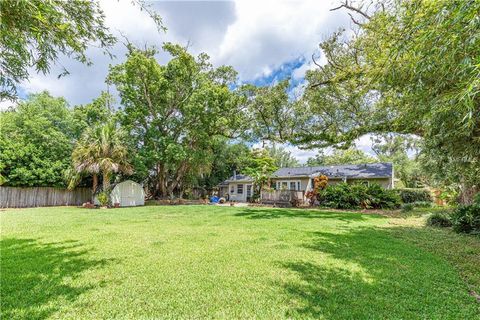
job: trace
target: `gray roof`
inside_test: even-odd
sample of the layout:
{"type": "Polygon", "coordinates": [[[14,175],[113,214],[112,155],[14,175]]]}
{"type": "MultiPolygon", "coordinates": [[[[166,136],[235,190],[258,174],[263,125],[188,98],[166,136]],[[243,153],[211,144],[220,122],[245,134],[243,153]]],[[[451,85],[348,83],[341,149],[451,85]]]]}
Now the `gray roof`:
{"type": "MultiPolygon", "coordinates": [[[[312,177],[323,174],[330,178],[334,178],[336,177],[341,178],[346,177],[352,179],[381,178],[389,178],[393,176],[393,163],[373,163],[371,164],[339,165],[307,167],[299,167],[281,168],[273,173],[272,177],[312,177]]],[[[235,180],[233,176],[223,182],[222,184],[227,184],[232,181],[239,180],[252,180],[249,176],[237,174],[235,180]]]]}
{"type": "Polygon", "coordinates": [[[282,168],[278,169],[273,175],[275,177],[281,177],[316,176],[322,174],[328,177],[366,178],[373,178],[392,177],[393,171],[393,163],[373,163],[372,164],[340,165],[307,167],[282,168]]]}
{"type": "Polygon", "coordinates": [[[236,174],[235,178],[233,175],[228,179],[222,182],[221,184],[227,184],[227,186],[229,182],[238,180],[243,181],[249,181],[253,180],[252,178],[246,175],[238,174],[236,174]]]}

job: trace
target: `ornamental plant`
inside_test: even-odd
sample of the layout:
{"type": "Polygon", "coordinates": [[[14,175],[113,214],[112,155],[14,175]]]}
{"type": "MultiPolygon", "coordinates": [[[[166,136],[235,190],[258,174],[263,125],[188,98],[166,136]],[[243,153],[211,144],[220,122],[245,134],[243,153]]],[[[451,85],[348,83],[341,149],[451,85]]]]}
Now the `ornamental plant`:
{"type": "Polygon", "coordinates": [[[327,187],[328,183],[328,177],[324,175],[316,176],[313,180],[313,186],[312,190],[306,193],[306,197],[309,201],[310,206],[314,205],[315,201],[318,197],[319,192],[323,190],[327,187]]]}

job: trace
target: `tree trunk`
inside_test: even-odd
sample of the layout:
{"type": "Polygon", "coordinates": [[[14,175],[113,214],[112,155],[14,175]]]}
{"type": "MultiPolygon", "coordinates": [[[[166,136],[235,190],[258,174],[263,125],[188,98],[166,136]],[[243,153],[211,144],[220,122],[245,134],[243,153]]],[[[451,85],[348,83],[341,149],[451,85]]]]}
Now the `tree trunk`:
{"type": "Polygon", "coordinates": [[[188,169],[188,166],[186,161],[183,161],[176,173],[176,176],[168,187],[168,195],[173,197],[173,192],[175,189],[181,182],[184,176],[188,169]]]}
{"type": "Polygon", "coordinates": [[[92,204],[94,200],[94,196],[98,186],[98,175],[94,173],[93,176],[92,194],[92,204]]]}
{"type": "Polygon", "coordinates": [[[103,175],[103,191],[105,192],[109,192],[110,190],[110,173],[108,172],[104,172],[103,175]]]}
{"type": "Polygon", "coordinates": [[[168,195],[166,185],[166,176],[164,167],[160,164],[158,165],[157,166],[157,189],[155,193],[160,195],[161,198],[167,198],[168,195]]]}
{"type": "Polygon", "coordinates": [[[474,197],[479,190],[476,186],[469,185],[463,182],[461,185],[459,197],[459,202],[464,205],[469,205],[473,203],[474,197]]]}

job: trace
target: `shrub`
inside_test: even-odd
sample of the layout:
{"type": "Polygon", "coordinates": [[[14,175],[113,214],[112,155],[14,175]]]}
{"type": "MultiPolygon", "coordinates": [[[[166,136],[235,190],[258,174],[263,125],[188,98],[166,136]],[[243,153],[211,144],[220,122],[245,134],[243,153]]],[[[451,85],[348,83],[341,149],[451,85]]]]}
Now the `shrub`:
{"type": "Polygon", "coordinates": [[[324,190],[320,190],[318,194],[318,200],[321,206],[342,209],[357,209],[361,208],[386,209],[392,209],[400,207],[400,197],[392,190],[383,189],[380,185],[374,184],[367,186],[360,184],[355,184],[339,183],[339,184],[327,186],[324,190]]]}
{"type": "Polygon", "coordinates": [[[413,211],[414,207],[415,206],[411,203],[406,203],[402,205],[402,212],[409,212],[413,211]]]}
{"type": "Polygon", "coordinates": [[[414,205],[412,206],[419,208],[430,208],[434,205],[433,204],[432,202],[422,201],[417,201],[411,204],[414,205]]]}
{"type": "Polygon", "coordinates": [[[403,203],[425,202],[433,202],[433,199],[431,194],[429,190],[425,189],[405,188],[401,189],[395,189],[398,194],[400,197],[403,203]]]}
{"type": "Polygon", "coordinates": [[[475,234],[480,234],[480,204],[473,204],[471,205],[459,206],[452,212],[451,217],[453,228],[456,232],[470,233],[475,234]]]}
{"type": "Polygon", "coordinates": [[[479,206],[480,204],[480,192],[478,193],[474,196],[474,203],[478,204],[479,206]]]}
{"type": "Polygon", "coordinates": [[[452,223],[449,217],[446,213],[440,212],[436,212],[438,213],[434,213],[428,217],[427,221],[427,225],[429,226],[436,227],[448,227],[452,226],[452,223]]]}
{"type": "Polygon", "coordinates": [[[97,198],[101,206],[107,206],[109,203],[109,194],[107,192],[103,191],[98,194],[97,198]]]}

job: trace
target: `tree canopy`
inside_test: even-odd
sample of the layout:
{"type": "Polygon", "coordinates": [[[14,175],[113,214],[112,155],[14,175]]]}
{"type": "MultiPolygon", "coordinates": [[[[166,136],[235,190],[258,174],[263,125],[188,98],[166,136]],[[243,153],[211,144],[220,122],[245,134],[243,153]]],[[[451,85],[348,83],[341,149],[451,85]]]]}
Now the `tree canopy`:
{"type": "Polygon", "coordinates": [[[75,136],[75,128],[73,124],[71,112],[65,99],[52,97],[48,93],[44,92],[39,94],[30,95],[27,100],[19,103],[17,107],[0,113],[0,174],[5,179],[4,183],[11,186],[64,186],[64,172],[70,165],[70,157],[75,136]]]}
{"type": "MultiPolygon", "coordinates": [[[[68,1],[54,0],[48,1],[36,0],[22,1],[8,0],[2,2],[0,6],[0,83],[1,87],[0,99],[16,99],[17,84],[29,78],[30,68],[37,72],[48,73],[52,65],[58,60],[62,54],[87,64],[91,63],[86,54],[88,46],[94,43],[99,47],[107,50],[115,43],[115,39],[110,33],[104,22],[104,15],[97,2],[80,0],[68,1]]],[[[69,73],[65,69],[62,74],[69,73]]]]}
{"type": "MultiPolygon", "coordinates": [[[[112,56],[109,50],[115,43],[116,39],[105,24],[105,16],[98,2],[94,0],[72,0],[68,1],[58,0],[30,0],[26,1],[14,0],[2,0],[0,7],[0,101],[5,99],[16,100],[18,83],[28,80],[31,70],[45,74],[50,72],[51,66],[55,64],[61,56],[66,56],[88,65],[93,64],[87,54],[87,49],[92,46],[99,48],[106,54],[112,56]]],[[[166,30],[160,16],[144,0],[131,0],[131,3],[141,10],[147,12],[156,25],[159,31],[166,30]]],[[[64,68],[59,77],[66,75],[70,72],[64,68]]]]}
{"type": "Polygon", "coordinates": [[[339,149],[334,150],[332,154],[326,154],[321,151],[314,157],[309,158],[306,163],[307,166],[323,166],[330,165],[353,164],[357,164],[374,163],[379,161],[379,160],[367,154],[363,151],[355,148],[350,148],[345,150],[339,149]]]}
{"type": "Polygon", "coordinates": [[[259,199],[262,189],[269,184],[270,176],[279,168],[275,165],[276,161],[269,153],[266,149],[252,149],[246,166],[243,172],[253,179],[253,194],[252,196],[253,200],[259,199]]]}
{"type": "Polygon", "coordinates": [[[72,163],[75,171],[80,174],[93,175],[94,180],[93,192],[96,188],[97,175],[102,175],[103,179],[102,187],[104,191],[109,192],[112,174],[116,173],[133,174],[133,169],[129,161],[129,150],[125,143],[127,139],[126,133],[111,120],[104,124],[88,127],[83,133],[76,145],[72,155],[72,163]]]}
{"type": "Polygon", "coordinates": [[[422,139],[421,153],[427,162],[434,165],[436,173],[431,172],[439,182],[458,181],[465,190],[478,187],[480,174],[480,50],[480,21],[478,17],[480,2],[447,0],[439,1],[418,1],[379,1],[375,11],[358,15],[359,9],[351,12],[356,27],[352,36],[340,31],[321,44],[322,51],[327,59],[327,63],[306,74],[308,84],[300,106],[296,111],[296,117],[303,117],[303,125],[291,137],[293,142],[304,147],[318,147],[331,146],[348,147],[354,140],[367,133],[379,134],[386,133],[411,134],[422,139]]]}
{"type": "Polygon", "coordinates": [[[130,45],[126,62],[112,67],[108,79],[111,83],[115,84],[124,107],[120,116],[120,121],[131,137],[136,153],[134,164],[143,174],[145,179],[149,179],[155,196],[171,196],[176,189],[181,187],[188,174],[199,174],[208,172],[212,154],[212,146],[216,137],[234,135],[240,115],[238,111],[238,97],[229,87],[236,79],[236,72],[230,67],[213,68],[206,53],[195,57],[188,53],[186,49],[178,45],[168,43],[163,46],[163,50],[172,56],[171,61],[161,66],[154,57],[157,51],[153,49],[140,50],[130,45]]]}
{"type": "Polygon", "coordinates": [[[265,149],[268,153],[270,157],[272,157],[275,161],[275,165],[280,168],[285,167],[295,167],[299,166],[299,160],[294,157],[290,151],[288,151],[285,147],[273,145],[271,146],[266,146],[265,149]]]}

